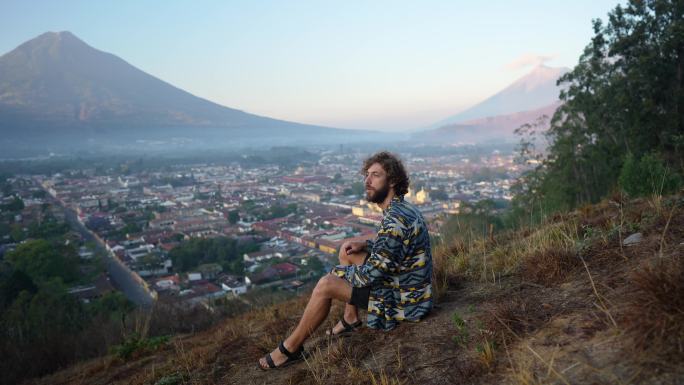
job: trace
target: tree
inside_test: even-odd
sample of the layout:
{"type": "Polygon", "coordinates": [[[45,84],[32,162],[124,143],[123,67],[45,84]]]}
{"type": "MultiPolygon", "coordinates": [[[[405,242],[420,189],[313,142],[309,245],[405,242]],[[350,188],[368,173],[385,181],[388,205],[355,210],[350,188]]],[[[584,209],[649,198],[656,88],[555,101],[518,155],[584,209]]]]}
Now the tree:
{"type": "Polygon", "coordinates": [[[42,239],[30,240],[20,245],[14,250],[6,254],[6,258],[15,268],[24,272],[31,277],[33,281],[38,283],[47,281],[53,278],[59,278],[66,283],[75,281],[78,277],[78,255],[72,247],[52,243],[42,239]]]}
{"type": "Polygon", "coordinates": [[[485,199],[474,203],[462,202],[459,215],[453,215],[449,217],[444,227],[444,233],[447,234],[447,238],[452,238],[459,239],[466,242],[470,242],[475,239],[481,238],[492,235],[492,232],[502,229],[504,224],[502,219],[496,212],[497,203],[490,199],[485,199]]]}
{"type": "Polygon", "coordinates": [[[133,310],[135,306],[120,292],[115,291],[104,294],[102,297],[95,300],[89,304],[88,309],[92,315],[105,315],[114,319],[120,319],[121,315],[129,312],[133,310]]]}
{"type": "Polygon", "coordinates": [[[445,201],[449,199],[449,197],[446,191],[442,188],[441,188],[437,190],[431,190],[430,192],[430,196],[432,200],[437,201],[445,201]]]}
{"type": "Polygon", "coordinates": [[[225,271],[235,274],[240,275],[244,274],[244,267],[243,254],[247,252],[255,251],[257,246],[253,243],[239,243],[236,239],[225,237],[218,237],[210,239],[200,239],[194,238],[182,243],[171,251],[169,255],[173,262],[174,268],[182,272],[189,271],[202,264],[213,263],[219,263],[225,271]]]}
{"type": "Polygon", "coordinates": [[[37,291],[37,287],[28,275],[21,270],[17,270],[9,266],[3,266],[0,275],[0,312],[4,311],[7,307],[11,305],[21,292],[25,291],[33,295],[37,291]]]}
{"type": "Polygon", "coordinates": [[[65,287],[58,281],[45,281],[39,291],[33,294],[25,290],[20,292],[12,304],[0,316],[0,341],[2,341],[3,369],[15,369],[3,373],[10,378],[43,374],[66,364],[73,360],[77,347],[73,338],[88,322],[87,316],[78,300],[67,292],[65,287]]]}
{"type": "Polygon", "coordinates": [[[142,230],[141,226],[137,223],[136,222],[132,222],[127,224],[124,227],[119,230],[119,235],[120,233],[123,237],[127,234],[133,234],[140,233],[142,230]]]}
{"type": "Polygon", "coordinates": [[[364,195],[365,191],[365,186],[363,182],[357,182],[359,181],[352,183],[351,187],[344,190],[343,194],[346,195],[355,195],[360,197],[364,195]]]}
{"type": "Polygon", "coordinates": [[[309,257],[307,260],[307,268],[311,271],[317,274],[323,274],[324,265],[323,264],[317,257],[313,256],[314,257],[309,257]]]}
{"type": "Polygon", "coordinates": [[[153,253],[149,253],[139,258],[138,262],[138,266],[143,270],[153,271],[162,267],[163,263],[163,259],[158,255],[153,253]]]}
{"type": "Polygon", "coordinates": [[[0,173],[0,191],[2,194],[2,196],[7,196],[11,194],[12,192],[12,186],[8,179],[13,178],[11,174],[4,173],[0,173]]]}
{"type": "Polygon", "coordinates": [[[0,223],[0,241],[6,236],[11,236],[11,230],[12,230],[11,226],[7,223],[3,221],[1,222],[0,223]]]}
{"type": "Polygon", "coordinates": [[[517,164],[524,165],[541,162],[544,158],[543,150],[549,143],[542,143],[541,146],[538,142],[545,138],[544,132],[550,118],[546,115],[543,115],[534,122],[524,124],[514,130],[514,133],[520,137],[520,140],[516,148],[517,155],[515,161],[517,164]]]}
{"type": "Polygon", "coordinates": [[[263,214],[263,219],[267,219],[280,218],[288,215],[292,213],[296,213],[298,207],[296,203],[292,203],[285,206],[275,205],[268,208],[268,210],[263,214]]]}
{"type": "Polygon", "coordinates": [[[684,7],[680,1],[666,0],[630,0],[625,6],[619,5],[610,13],[606,25],[600,19],[593,22],[594,36],[582,54],[577,65],[558,81],[564,88],[559,95],[563,105],[554,113],[547,136],[551,145],[537,177],[530,180],[538,184],[522,188],[542,198],[537,201],[546,212],[573,208],[582,203],[597,201],[617,187],[619,175],[628,152],[638,159],[649,153],[657,153],[667,167],[677,174],[684,170],[684,69],[684,7]]]}
{"type": "Polygon", "coordinates": [[[32,192],[32,197],[38,199],[44,199],[47,195],[46,191],[41,189],[32,192]]]}
{"type": "Polygon", "coordinates": [[[118,203],[117,203],[110,198],[107,198],[107,206],[108,210],[112,210],[116,208],[118,205],[118,203]]]}
{"type": "Polygon", "coordinates": [[[24,203],[22,199],[16,196],[14,196],[12,201],[6,204],[0,205],[0,210],[11,212],[18,212],[22,211],[25,207],[24,203]]]}
{"type": "Polygon", "coordinates": [[[40,223],[36,222],[31,223],[28,228],[28,236],[31,238],[50,238],[60,236],[66,234],[70,228],[68,224],[63,222],[59,222],[53,218],[48,218],[40,223]]]}
{"type": "Polygon", "coordinates": [[[228,217],[229,223],[234,224],[236,224],[240,219],[239,212],[236,210],[232,210],[228,213],[228,217]]]}
{"type": "Polygon", "coordinates": [[[11,224],[10,236],[14,242],[20,242],[27,238],[26,237],[26,236],[23,229],[21,225],[17,224],[11,224]]]}

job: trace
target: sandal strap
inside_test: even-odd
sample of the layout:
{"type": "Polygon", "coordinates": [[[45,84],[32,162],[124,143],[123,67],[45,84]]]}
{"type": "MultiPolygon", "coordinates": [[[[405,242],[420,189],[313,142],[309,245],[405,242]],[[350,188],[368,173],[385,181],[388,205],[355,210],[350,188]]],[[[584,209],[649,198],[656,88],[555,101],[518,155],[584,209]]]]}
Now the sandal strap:
{"type": "Polygon", "coordinates": [[[268,354],[267,354],[265,358],[266,358],[267,364],[269,368],[276,368],[276,366],[272,358],[270,353],[268,354]]]}
{"type": "Polygon", "coordinates": [[[301,353],[302,347],[301,347],[295,352],[294,353],[287,350],[284,345],[284,341],[283,341],[279,343],[278,348],[281,353],[288,357],[288,359],[294,359],[298,358],[301,353]]]}
{"type": "Polygon", "coordinates": [[[354,330],[356,328],[362,325],[362,321],[360,320],[359,320],[352,324],[350,324],[342,317],[340,320],[344,328],[343,332],[350,332],[354,330]]]}
{"type": "Polygon", "coordinates": [[[345,331],[349,331],[353,330],[353,326],[348,323],[344,318],[343,316],[340,320],[340,321],[343,326],[345,331]]]}

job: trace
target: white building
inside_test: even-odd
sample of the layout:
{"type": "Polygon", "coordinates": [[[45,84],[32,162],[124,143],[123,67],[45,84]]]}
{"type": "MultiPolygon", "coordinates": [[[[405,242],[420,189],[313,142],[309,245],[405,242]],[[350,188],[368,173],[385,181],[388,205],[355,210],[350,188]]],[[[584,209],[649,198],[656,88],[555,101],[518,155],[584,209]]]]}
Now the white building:
{"type": "Polygon", "coordinates": [[[221,285],[222,289],[226,292],[232,292],[236,296],[247,293],[248,278],[240,278],[233,276],[227,276],[221,280],[221,285]]]}

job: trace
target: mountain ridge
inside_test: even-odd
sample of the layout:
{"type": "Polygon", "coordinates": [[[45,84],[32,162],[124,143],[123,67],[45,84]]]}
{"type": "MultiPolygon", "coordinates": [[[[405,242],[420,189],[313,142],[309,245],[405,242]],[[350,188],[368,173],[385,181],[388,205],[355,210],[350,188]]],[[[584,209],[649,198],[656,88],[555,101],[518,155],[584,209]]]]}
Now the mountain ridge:
{"type": "MultiPolygon", "coordinates": [[[[28,105],[33,99],[42,102],[64,101],[73,103],[75,99],[81,99],[81,104],[74,116],[83,121],[91,121],[95,120],[92,114],[99,106],[88,106],[93,102],[109,102],[112,112],[117,107],[132,107],[121,96],[130,98],[142,107],[155,107],[153,101],[157,98],[161,98],[160,102],[190,103],[190,106],[199,105],[203,108],[214,107],[224,109],[234,115],[242,117],[245,112],[218,104],[191,94],[135,67],[116,55],[91,47],[68,31],[47,32],[20,45],[14,50],[0,57],[0,68],[5,73],[16,72],[18,66],[28,66],[31,75],[43,76],[37,80],[24,76],[16,81],[8,80],[4,75],[0,81],[0,103],[12,105],[28,105]],[[35,84],[39,89],[24,89],[18,94],[5,91],[8,85],[17,85],[27,87],[35,84]],[[90,82],[84,90],[74,89],[73,80],[90,82]],[[158,92],[178,92],[181,100],[172,100],[170,95],[158,92]],[[145,85],[135,90],[136,94],[131,92],[131,85],[145,85]],[[97,91],[109,91],[109,94],[96,94],[97,91]],[[118,72],[120,76],[113,78],[113,72],[118,72]],[[105,85],[110,90],[99,90],[105,85]],[[81,79],[73,79],[80,74],[81,79]],[[16,63],[6,62],[13,59],[16,63]],[[64,95],[65,89],[69,94],[64,95]]],[[[177,123],[188,123],[181,120],[177,123]]],[[[222,122],[212,122],[218,125],[222,122]]]]}
{"type": "Polygon", "coordinates": [[[116,55],[93,48],[68,31],[43,33],[0,57],[0,134],[0,148],[11,150],[18,146],[28,148],[36,145],[43,148],[84,146],[84,138],[91,138],[90,142],[107,146],[112,143],[125,144],[138,139],[165,139],[172,136],[191,137],[207,146],[230,142],[261,140],[280,144],[301,141],[307,142],[349,138],[352,132],[357,136],[368,135],[370,131],[356,131],[297,123],[260,116],[224,106],[191,94],[135,67],[116,55]]]}
{"type": "Polygon", "coordinates": [[[542,108],[557,102],[561,88],[556,85],[556,80],[570,69],[563,67],[549,67],[539,64],[528,73],[496,93],[466,110],[441,120],[425,128],[428,129],[435,129],[449,124],[462,123],[476,119],[510,114],[542,108]]]}
{"type": "Polygon", "coordinates": [[[470,144],[488,141],[514,141],[518,139],[514,132],[519,127],[525,124],[531,124],[540,123],[539,131],[548,129],[550,121],[554,113],[561,104],[559,101],[537,109],[469,120],[462,123],[452,123],[436,128],[414,133],[412,137],[417,140],[432,143],[470,144]],[[539,121],[544,115],[546,119],[539,121]]]}

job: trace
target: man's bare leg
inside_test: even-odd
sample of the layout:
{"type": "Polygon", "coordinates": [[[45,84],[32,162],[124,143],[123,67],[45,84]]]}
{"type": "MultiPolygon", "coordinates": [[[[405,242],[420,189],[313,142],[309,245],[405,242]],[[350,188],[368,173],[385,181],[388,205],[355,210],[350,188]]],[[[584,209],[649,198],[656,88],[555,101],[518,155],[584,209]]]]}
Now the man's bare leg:
{"type": "MultiPolygon", "coordinates": [[[[339,253],[339,260],[340,264],[346,266],[354,264],[355,265],[362,265],[366,256],[366,252],[360,252],[348,254],[342,248],[339,253]]],[[[353,324],[359,320],[358,311],[357,307],[348,303],[346,303],[343,316],[345,321],[349,324],[353,324]]],[[[344,326],[341,322],[337,322],[333,329],[332,333],[335,334],[342,332],[344,326]]]]}
{"type": "MultiPolygon", "coordinates": [[[[293,332],[284,342],[285,347],[288,351],[293,352],[297,351],[307,338],[320,326],[327,316],[330,310],[332,299],[336,299],[347,303],[351,298],[352,286],[345,280],[333,275],[328,274],[320,279],[313,291],[311,297],[297,326],[293,332]]],[[[275,365],[278,366],[288,358],[277,349],[270,353],[275,365]]],[[[265,358],[261,358],[259,362],[260,366],[267,369],[268,365],[265,358]]]]}

